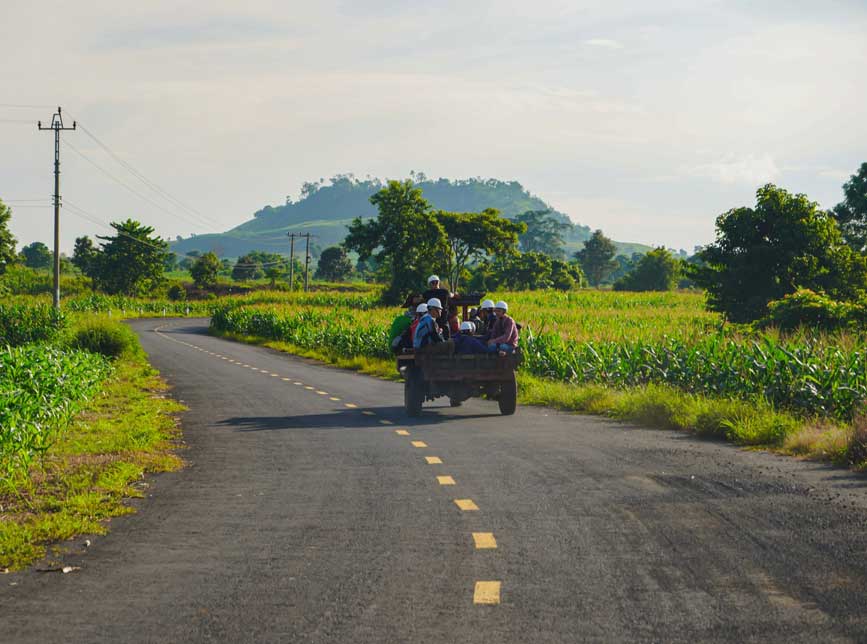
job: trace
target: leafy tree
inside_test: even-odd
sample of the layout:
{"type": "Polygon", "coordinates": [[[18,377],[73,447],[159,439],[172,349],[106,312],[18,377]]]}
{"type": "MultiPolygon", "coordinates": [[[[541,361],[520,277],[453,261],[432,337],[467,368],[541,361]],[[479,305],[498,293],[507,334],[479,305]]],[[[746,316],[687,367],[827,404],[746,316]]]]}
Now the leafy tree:
{"type": "Polygon", "coordinates": [[[731,321],[742,322],[758,319],[766,315],[768,302],[805,288],[845,301],[860,298],[867,287],[867,265],[864,258],[845,243],[835,220],[804,195],[794,195],[769,183],[758,190],[756,208],[740,207],[719,215],[716,222],[716,241],[697,253],[696,259],[699,263],[691,271],[696,283],[707,290],[709,308],[723,312],[731,321]]]}
{"type": "Polygon", "coordinates": [[[171,272],[177,270],[178,266],[179,259],[177,254],[173,252],[169,252],[167,256],[166,260],[164,264],[164,270],[167,272],[171,272]]]}
{"type": "Polygon", "coordinates": [[[589,240],[585,241],[583,250],[577,251],[574,255],[584,272],[590,285],[596,287],[613,271],[618,267],[618,263],[611,260],[615,257],[617,248],[611,239],[605,236],[601,230],[596,230],[589,240]]]}
{"type": "Polygon", "coordinates": [[[331,246],[323,250],[319,258],[315,278],[330,281],[344,281],[349,278],[353,271],[353,264],[345,248],[341,246],[331,246]]]}
{"type": "Polygon", "coordinates": [[[867,251],[867,162],[865,162],[843,187],[844,195],[844,201],[837,205],[832,212],[841,230],[844,239],[855,250],[862,253],[867,251]]]}
{"type": "Polygon", "coordinates": [[[552,262],[551,279],[552,287],[557,290],[568,291],[583,286],[586,282],[586,277],[579,265],[572,263],[568,263],[561,260],[554,259],[552,262]]]}
{"type": "Polygon", "coordinates": [[[16,261],[16,255],[15,251],[16,245],[16,240],[8,226],[11,218],[11,209],[0,200],[0,274],[5,272],[6,267],[10,265],[16,261]]]}
{"type": "Polygon", "coordinates": [[[22,248],[21,254],[23,258],[24,265],[30,268],[37,269],[47,268],[52,265],[53,254],[44,243],[37,241],[22,248]]]}
{"type": "Polygon", "coordinates": [[[469,262],[480,259],[486,255],[501,255],[514,253],[518,240],[518,235],[526,232],[526,225],[503,218],[497,210],[490,208],[478,213],[461,213],[438,211],[436,216],[446,233],[451,252],[446,255],[446,272],[449,285],[453,291],[458,291],[461,277],[469,262]]]}
{"type": "Polygon", "coordinates": [[[681,261],[673,256],[671,252],[663,247],[658,247],[641,256],[633,270],[614,283],[614,289],[622,291],[668,291],[674,289],[677,284],[681,269],[681,261]]]}
{"type": "Polygon", "coordinates": [[[253,256],[248,254],[238,258],[232,270],[232,279],[238,281],[245,281],[259,278],[264,274],[262,269],[261,262],[257,261],[253,256]]]}
{"type": "Polygon", "coordinates": [[[89,277],[93,277],[97,252],[90,237],[84,236],[75,239],[72,263],[85,275],[89,277]]]}
{"type": "Polygon", "coordinates": [[[195,260],[190,272],[196,286],[200,288],[204,288],[214,286],[217,282],[218,274],[222,266],[220,260],[214,252],[208,252],[195,260]]]}
{"type": "Polygon", "coordinates": [[[391,282],[382,295],[386,302],[399,303],[410,293],[424,286],[427,275],[434,270],[444,267],[449,250],[444,229],[434,216],[420,189],[408,181],[392,181],[369,199],[378,208],[379,214],[377,218],[366,221],[357,216],[349,226],[349,233],[344,243],[347,249],[356,251],[362,260],[373,256],[379,265],[390,268],[392,272],[391,282]]]}
{"type": "Polygon", "coordinates": [[[564,237],[570,228],[569,224],[559,221],[553,217],[550,210],[534,210],[522,213],[516,217],[515,221],[526,225],[526,231],[520,235],[519,241],[521,250],[525,253],[532,252],[539,252],[558,258],[563,256],[564,237]]]}
{"type": "Polygon", "coordinates": [[[114,236],[96,236],[102,242],[100,250],[96,252],[92,277],[100,289],[111,294],[119,293],[134,296],[151,291],[163,282],[164,265],[168,251],[168,242],[157,236],[153,236],[154,229],[131,219],[118,223],[113,221],[110,225],[118,233],[114,236]]]}
{"type": "Polygon", "coordinates": [[[269,279],[271,288],[275,288],[277,280],[283,278],[287,273],[286,265],[282,264],[275,264],[270,266],[265,269],[265,277],[269,279]]]}
{"type": "Polygon", "coordinates": [[[512,256],[498,257],[495,263],[497,267],[499,286],[515,290],[526,290],[545,289],[553,287],[552,279],[553,261],[549,255],[539,252],[527,252],[512,256]]]}

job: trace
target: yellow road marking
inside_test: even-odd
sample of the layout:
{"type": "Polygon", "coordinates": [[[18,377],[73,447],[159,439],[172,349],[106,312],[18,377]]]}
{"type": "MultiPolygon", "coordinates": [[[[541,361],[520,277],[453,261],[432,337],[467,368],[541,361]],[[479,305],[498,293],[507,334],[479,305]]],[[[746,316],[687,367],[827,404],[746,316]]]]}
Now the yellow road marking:
{"type": "Polygon", "coordinates": [[[368,410],[364,410],[363,409],[362,414],[370,416],[374,416],[376,415],[375,412],[368,410]]]}
{"type": "Polygon", "coordinates": [[[455,499],[454,502],[461,510],[466,511],[475,511],[479,510],[478,506],[470,499],[455,499]]]}
{"type": "Polygon", "coordinates": [[[305,386],[305,389],[310,390],[314,390],[315,388],[311,386],[305,386]]]}
{"type": "Polygon", "coordinates": [[[456,484],[452,476],[436,476],[437,479],[440,485],[454,485],[456,484]]]}
{"type": "Polygon", "coordinates": [[[291,382],[291,379],[289,378],[284,377],[280,379],[287,382],[291,382]]]}
{"type": "Polygon", "coordinates": [[[432,456],[426,456],[425,458],[427,463],[430,464],[442,464],[442,461],[440,457],[432,456]]]}
{"type": "Polygon", "coordinates": [[[357,408],[357,405],[356,405],[352,403],[345,403],[345,406],[348,408],[357,408]]]}
{"type": "Polygon", "coordinates": [[[393,425],[393,422],[389,420],[383,419],[382,418],[379,422],[383,425],[393,425]]]}
{"type": "Polygon", "coordinates": [[[397,429],[399,430],[395,430],[395,433],[402,436],[406,436],[410,435],[410,431],[403,429],[397,429]]]}
{"type": "Polygon", "coordinates": [[[497,549],[497,543],[492,532],[473,532],[472,535],[477,549],[497,549]]]}
{"type": "Polygon", "coordinates": [[[333,397],[333,396],[329,398],[331,401],[339,401],[342,400],[338,397],[333,397]]]}
{"type": "Polygon", "coordinates": [[[425,443],[426,442],[421,441],[412,441],[411,443],[414,447],[421,448],[425,448],[429,446],[425,443]]]}
{"type": "Polygon", "coordinates": [[[270,373],[271,377],[280,377],[279,374],[275,373],[270,373]]]}
{"type": "Polygon", "coordinates": [[[317,390],[316,393],[320,395],[328,395],[328,392],[322,391],[317,390]]]}
{"type": "Polygon", "coordinates": [[[294,384],[298,386],[302,386],[304,384],[301,382],[295,381],[294,384]]]}
{"type": "Polygon", "coordinates": [[[495,605],[500,603],[500,598],[501,582],[497,581],[477,581],[475,585],[474,598],[474,604],[480,604],[495,605]]]}

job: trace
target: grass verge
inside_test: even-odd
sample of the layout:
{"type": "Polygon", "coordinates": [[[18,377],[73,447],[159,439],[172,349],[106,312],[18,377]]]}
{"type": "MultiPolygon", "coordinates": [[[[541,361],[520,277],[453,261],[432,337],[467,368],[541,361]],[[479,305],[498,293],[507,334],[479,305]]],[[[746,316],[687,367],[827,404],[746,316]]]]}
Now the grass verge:
{"type": "Polygon", "coordinates": [[[19,569],[46,554],[46,544],[64,540],[80,534],[105,534],[109,518],[133,512],[123,499],[143,496],[141,481],[144,474],[178,469],[183,464],[174,451],[179,445],[179,430],[175,415],[184,407],[164,395],[167,387],[140,352],[134,352],[115,362],[115,373],[104,385],[101,395],[92,400],[42,459],[33,466],[28,476],[7,483],[0,491],[0,568],[19,569]]]}
{"type": "MultiPolygon", "coordinates": [[[[720,438],[739,445],[766,448],[783,454],[853,466],[857,469],[867,469],[867,417],[862,422],[863,430],[858,432],[858,421],[852,426],[822,420],[800,417],[776,410],[768,403],[714,398],[692,394],[667,386],[651,385],[620,390],[599,385],[580,385],[553,381],[519,372],[519,404],[545,406],[561,410],[596,415],[637,423],[652,428],[686,431],[699,436],[720,438]]],[[[378,377],[396,381],[400,380],[392,361],[360,357],[350,359],[324,351],[307,349],[291,344],[262,338],[211,330],[212,334],[231,340],[262,346],[378,377]]]]}

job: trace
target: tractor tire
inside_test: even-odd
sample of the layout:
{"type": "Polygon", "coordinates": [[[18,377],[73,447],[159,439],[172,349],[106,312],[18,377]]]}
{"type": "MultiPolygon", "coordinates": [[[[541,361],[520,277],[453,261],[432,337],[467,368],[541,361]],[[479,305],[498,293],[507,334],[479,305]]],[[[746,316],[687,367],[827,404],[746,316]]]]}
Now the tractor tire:
{"type": "Polygon", "coordinates": [[[517,396],[517,383],[515,374],[513,373],[510,380],[503,382],[498,398],[498,403],[500,411],[502,415],[512,415],[516,412],[517,396]]]}
{"type": "Polygon", "coordinates": [[[421,372],[416,368],[411,368],[407,370],[404,386],[404,398],[405,410],[408,416],[413,417],[417,417],[421,415],[424,398],[424,392],[421,372]]]}

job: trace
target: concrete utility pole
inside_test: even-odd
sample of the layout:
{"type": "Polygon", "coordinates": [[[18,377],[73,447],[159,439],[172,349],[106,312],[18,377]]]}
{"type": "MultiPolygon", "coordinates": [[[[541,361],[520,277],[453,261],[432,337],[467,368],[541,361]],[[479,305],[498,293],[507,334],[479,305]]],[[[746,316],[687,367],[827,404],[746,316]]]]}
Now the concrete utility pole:
{"type": "Polygon", "coordinates": [[[288,233],[288,235],[290,238],[290,272],[289,281],[290,291],[294,290],[293,289],[294,283],[294,244],[296,233],[292,232],[288,233]]]}
{"type": "Polygon", "coordinates": [[[60,187],[60,132],[66,130],[76,130],[76,124],[74,120],[72,128],[64,127],[62,119],[61,107],[57,107],[57,113],[53,115],[51,125],[44,128],[38,120],[38,127],[39,131],[48,130],[53,130],[55,134],[54,188],[54,292],[53,301],[55,309],[59,309],[60,305],[60,210],[61,206],[60,187]]]}
{"type": "Polygon", "coordinates": [[[306,233],[301,236],[306,236],[306,246],[305,269],[305,277],[304,275],[305,284],[304,289],[306,293],[309,289],[309,274],[310,252],[310,233],[306,233]]]}

